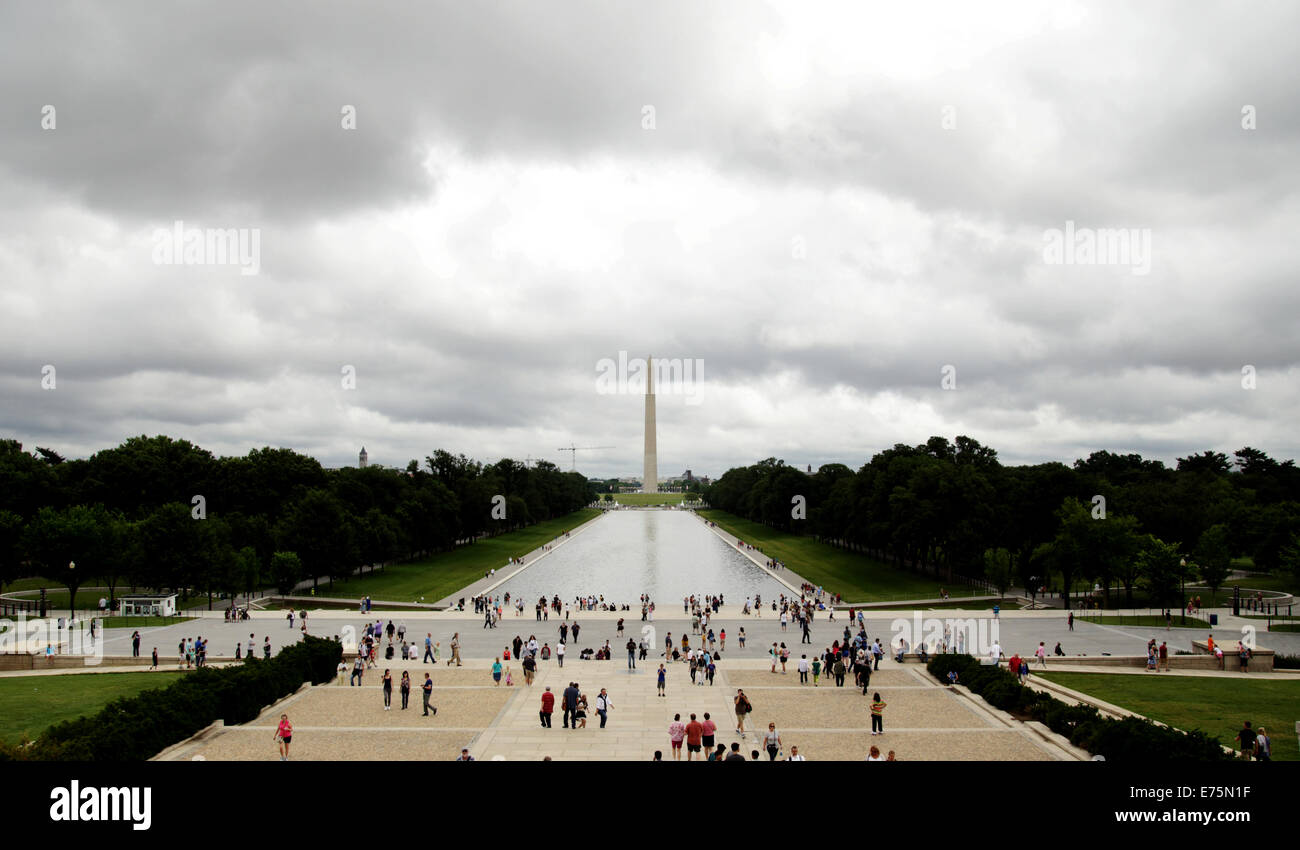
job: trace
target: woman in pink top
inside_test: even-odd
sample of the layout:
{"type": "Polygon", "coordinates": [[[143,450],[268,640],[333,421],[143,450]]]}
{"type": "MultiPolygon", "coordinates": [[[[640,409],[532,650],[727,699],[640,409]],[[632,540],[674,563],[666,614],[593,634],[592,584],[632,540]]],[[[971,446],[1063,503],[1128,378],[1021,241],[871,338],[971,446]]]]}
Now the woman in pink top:
{"type": "Polygon", "coordinates": [[[669,726],[670,741],[672,753],[674,760],[680,761],[682,747],[682,743],[686,733],[686,726],[682,723],[680,714],[674,714],[674,720],[669,726]]]}
{"type": "Polygon", "coordinates": [[[275,734],[275,738],[278,743],[281,757],[281,761],[288,761],[289,749],[292,737],[292,726],[287,717],[287,713],[282,715],[275,734]]]}

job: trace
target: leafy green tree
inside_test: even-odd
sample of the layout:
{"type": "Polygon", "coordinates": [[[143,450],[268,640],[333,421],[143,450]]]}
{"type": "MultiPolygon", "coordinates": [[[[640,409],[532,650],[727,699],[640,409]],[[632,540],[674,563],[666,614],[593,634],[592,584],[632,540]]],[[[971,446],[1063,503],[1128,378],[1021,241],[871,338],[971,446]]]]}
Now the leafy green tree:
{"type": "Polygon", "coordinates": [[[236,568],[240,577],[239,587],[247,597],[251,597],[254,591],[259,587],[261,580],[261,559],[253,546],[244,546],[235,553],[236,563],[236,568]]]}
{"type": "Polygon", "coordinates": [[[167,589],[183,595],[188,588],[197,585],[204,567],[204,551],[200,533],[200,525],[208,520],[197,520],[192,517],[190,505],[177,502],[172,502],[157,507],[139,523],[139,536],[142,553],[133,583],[159,590],[167,589]]]}
{"type": "Polygon", "coordinates": [[[62,583],[69,592],[70,616],[75,616],[75,602],[77,589],[89,579],[102,573],[111,541],[112,517],[102,504],[92,506],[76,505],[60,510],[48,507],[40,510],[26,531],[25,544],[33,562],[40,567],[41,573],[62,583]]]}
{"type": "Polygon", "coordinates": [[[1198,565],[1201,580],[1210,588],[1212,599],[1216,596],[1219,589],[1231,573],[1231,553],[1228,527],[1223,524],[1215,524],[1206,530],[1201,536],[1193,552],[1198,565]]]}
{"type": "Polygon", "coordinates": [[[0,510],[0,592],[6,583],[18,578],[24,556],[23,539],[25,527],[21,515],[9,510],[0,510]]]}
{"type": "Polygon", "coordinates": [[[308,491],[283,519],[278,529],[277,538],[281,549],[296,552],[306,576],[313,578],[313,588],[318,587],[320,578],[346,575],[359,561],[353,523],[337,498],[327,490],[318,488],[308,491]]]}
{"type": "Polygon", "coordinates": [[[997,590],[999,597],[1004,596],[1007,589],[1010,585],[1012,577],[1012,555],[1007,549],[1003,548],[985,550],[983,558],[984,562],[984,576],[997,590]]]}
{"type": "Polygon", "coordinates": [[[1147,535],[1141,540],[1138,557],[1143,582],[1154,599],[1163,607],[1172,607],[1171,602],[1181,594],[1184,584],[1191,575],[1191,570],[1180,553],[1178,545],[1166,543],[1153,535],[1147,535]]]}
{"type": "Polygon", "coordinates": [[[277,551],[272,556],[270,564],[270,580],[281,594],[289,594],[303,575],[303,565],[298,555],[293,552],[277,551]]]}

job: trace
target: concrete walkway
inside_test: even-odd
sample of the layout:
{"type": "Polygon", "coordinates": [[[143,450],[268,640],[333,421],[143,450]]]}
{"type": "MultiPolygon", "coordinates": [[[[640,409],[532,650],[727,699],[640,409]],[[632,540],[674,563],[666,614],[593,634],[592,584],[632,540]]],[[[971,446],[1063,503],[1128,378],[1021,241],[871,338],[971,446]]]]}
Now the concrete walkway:
{"type": "Polygon", "coordinates": [[[397,679],[406,668],[417,688],[426,671],[433,674],[435,715],[424,717],[416,689],[409,710],[402,711],[396,691],[392,711],[384,711],[377,670],[367,671],[363,687],[334,684],[310,688],[271,707],[250,724],[217,730],[168,754],[168,759],[273,760],[278,757],[271,739],[280,712],[287,713],[295,727],[293,746],[296,760],[357,759],[375,760],[452,759],[466,746],[477,760],[649,760],[656,749],[672,760],[667,728],[673,716],[710,713],[718,728],[717,743],[740,743],[745,757],[763,748],[760,736],[769,722],[776,723],[785,756],[793,744],[810,760],[863,760],[872,744],[905,760],[1075,760],[1079,756],[941,686],[915,666],[875,672],[871,686],[887,704],[884,736],[870,735],[869,700],[853,687],[838,688],[825,677],[818,687],[800,683],[792,664],[784,675],[760,661],[722,662],[714,684],[691,685],[686,663],[669,664],[666,697],[656,696],[657,661],[638,662],[636,671],[628,670],[625,654],[610,661],[541,662],[536,684],[525,686],[517,662],[511,665],[515,686],[494,685],[487,660],[467,660],[463,668],[432,667],[411,661],[388,665],[397,679]],[[545,686],[559,699],[569,681],[577,681],[590,704],[585,728],[564,729],[561,710],[552,715],[552,728],[542,728],[538,712],[545,686]],[[756,709],[743,735],[736,733],[733,700],[737,688],[743,688],[756,709]],[[607,728],[601,729],[594,701],[603,686],[613,702],[607,728]]]}

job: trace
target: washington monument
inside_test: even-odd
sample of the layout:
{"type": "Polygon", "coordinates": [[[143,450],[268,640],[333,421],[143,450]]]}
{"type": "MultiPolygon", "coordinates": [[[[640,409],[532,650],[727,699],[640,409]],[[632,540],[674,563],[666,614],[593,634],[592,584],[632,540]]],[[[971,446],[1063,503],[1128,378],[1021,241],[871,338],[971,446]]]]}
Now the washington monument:
{"type": "Polygon", "coordinates": [[[643,492],[652,493],[657,492],[658,480],[657,470],[656,419],[654,388],[654,371],[653,358],[647,358],[647,379],[645,399],[645,433],[643,475],[643,492]]]}

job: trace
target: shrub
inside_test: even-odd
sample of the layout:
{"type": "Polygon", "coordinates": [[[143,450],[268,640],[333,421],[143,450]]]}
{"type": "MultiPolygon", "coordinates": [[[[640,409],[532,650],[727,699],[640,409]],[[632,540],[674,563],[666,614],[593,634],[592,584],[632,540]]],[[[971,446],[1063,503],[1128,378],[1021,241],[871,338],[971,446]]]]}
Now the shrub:
{"type": "Polygon", "coordinates": [[[146,690],[135,696],[112,701],[96,715],[58,723],[46,730],[28,747],[11,747],[0,743],[0,760],[101,761],[144,761],[220,719],[231,725],[253,720],[262,709],[296,690],[305,680],[315,684],[332,680],[343,652],[339,642],[306,636],[302,642],[284,648],[271,660],[249,658],[243,665],[224,669],[204,668],[193,671],[166,687],[146,690]]]}
{"type": "Polygon", "coordinates": [[[1274,654],[1274,669],[1300,669],[1300,656],[1295,655],[1274,654]]]}
{"type": "Polygon", "coordinates": [[[946,683],[948,670],[957,670],[960,682],[997,709],[1026,712],[1053,731],[1069,739],[1072,744],[1108,760],[1125,763],[1157,761],[1191,762],[1220,761],[1230,758],[1221,748],[1217,739],[1198,731],[1187,733],[1140,718],[1128,717],[1118,720],[1102,715],[1095,707],[1084,705],[1068,705],[1050,696],[1019,685],[1014,674],[1000,667],[982,665],[970,656],[941,655],[934,658],[927,666],[930,673],[946,683]]]}

